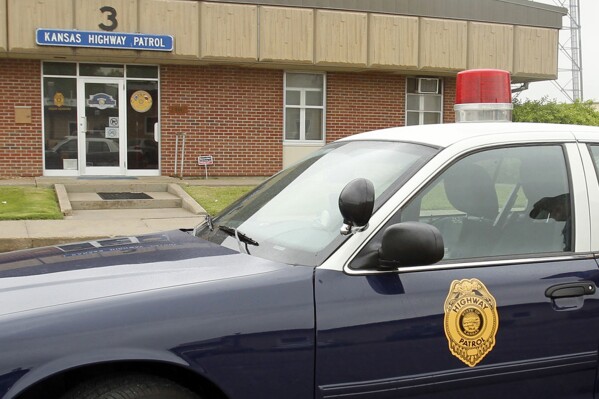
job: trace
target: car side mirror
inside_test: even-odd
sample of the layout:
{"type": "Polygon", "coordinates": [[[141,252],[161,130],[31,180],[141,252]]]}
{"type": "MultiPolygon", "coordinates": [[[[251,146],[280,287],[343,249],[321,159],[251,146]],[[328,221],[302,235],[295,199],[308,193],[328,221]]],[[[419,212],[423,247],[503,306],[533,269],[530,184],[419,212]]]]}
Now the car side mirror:
{"type": "Polygon", "coordinates": [[[341,234],[345,235],[366,229],[373,212],[375,192],[373,183],[369,180],[364,178],[359,178],[353,180],[346,185],[341,192],[339,198],[339,209],[343,219],[343,225],[341,228],[341,234]]]}
{"type": "Polygon", "coordinates": [[[442,259],[444,255],[444,245],[442,236],[439,230],[435,227],[428,224],[417,222],[403,222],[390,226],[384,231],[381,246],[379,250],[379,262],[381,268],[389,270],[404,266],[421,266],[434,264],[442,259]]]}

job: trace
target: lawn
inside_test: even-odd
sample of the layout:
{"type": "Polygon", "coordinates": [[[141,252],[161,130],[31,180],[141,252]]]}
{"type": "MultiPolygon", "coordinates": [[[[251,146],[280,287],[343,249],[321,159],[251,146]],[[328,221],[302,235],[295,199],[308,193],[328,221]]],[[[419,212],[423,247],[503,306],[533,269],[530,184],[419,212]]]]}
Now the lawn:
{"type": "Polygon", "coordinates": [[[38,219],[62,219],[62,215],[58,206],[54,190],[34,187],[12,186],[2,186],[0,189],[0,220],[15,220],[38,219]]]}
{"type": "MultiPolygon", "coordinates": [[[[54,190],[33,187],[11,186],[0,186],[0,220],[53,219],[62,219],[62,215],[58,207],[54,190]]],[[[184,188],[210,215],[214,216],[236,200],[254,188],[254,186],[188,186],[184,188]]],[[[442,187],[436,187],[429,195],[427,203],[422,205],[428,210],[453,209],[446,197],[442,187]]],[[[509,193],[509,187],[499,187],[500,204],[504,203],[509,193]]],[[[516,204],[522,201],[520,195],[516,204]]]]}
{"type": "Polygon", "coordinates": [[[210,215],[214,216],[236,200],[254,188],[254,186],[221,186],[217,187],[211,186],[188,186],[184,188],[210,215]]]}

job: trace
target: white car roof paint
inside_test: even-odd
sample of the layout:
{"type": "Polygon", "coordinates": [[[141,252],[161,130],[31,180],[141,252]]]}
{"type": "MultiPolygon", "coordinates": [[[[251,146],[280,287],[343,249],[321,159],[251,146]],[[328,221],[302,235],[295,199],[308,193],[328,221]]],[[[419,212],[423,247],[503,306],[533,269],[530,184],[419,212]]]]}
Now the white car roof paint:
{"type": "Polygon", "coordinates": [[[440,147],[447,147],[460,141],[485,136],[508,134],[518,134],[561,133],[572,134],[576,137],[580,136],[588,138],[590,134],[596,133],[599,140],[599,127],[558,124],[526,123],[517,123],[503,122],[501,123],[458,123],[397,127],[372,131],[358,134],[341,139],[340,141],[367,140],[405,141],[440,147]]]}

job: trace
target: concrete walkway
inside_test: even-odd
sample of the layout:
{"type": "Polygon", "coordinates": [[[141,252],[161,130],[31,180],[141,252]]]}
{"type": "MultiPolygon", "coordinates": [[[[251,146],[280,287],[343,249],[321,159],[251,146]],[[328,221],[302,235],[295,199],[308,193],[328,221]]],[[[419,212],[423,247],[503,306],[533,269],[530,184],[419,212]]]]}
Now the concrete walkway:
{"type": "MultiPolygon", "coordinates": [[[[71,242],[83,241],[121,236],[128,236],[146,234],[175,229],[189,229],[195,227],[204,220],[204,216],[191,214],[183,209],[175,208],[159,209],[75,210],[63,220],[0,221],[0,252],[71,242]]],[[[162,182],[177,183],[181,185],[230,186],[248,185],[253,186],[260,184],[265,178],[218,178],[182,180],[168,177],[135,178],[135,182],[162,182]]],[[[0,180],[0,186],[19,185],[45,187],[52,187],[56,183],[69,184],[96,184],[100,179],[62,178],[39,177],[37,178],[28,178],[0,180]]]]}

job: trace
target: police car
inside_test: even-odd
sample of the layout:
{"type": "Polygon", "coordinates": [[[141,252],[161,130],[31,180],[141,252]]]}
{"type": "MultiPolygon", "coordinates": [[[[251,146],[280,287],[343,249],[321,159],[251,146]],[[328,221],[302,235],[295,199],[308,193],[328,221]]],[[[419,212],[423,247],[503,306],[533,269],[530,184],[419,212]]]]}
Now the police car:
{"type": "MultiPolygon", "coordinates": [[[[172,399],[313,398],[592,398],[596,396],[599,337],[599,269],[596,255],[599,251],[599,128],[576,126],[492,122],[394,128],[356,135],[329,145],[278,174],[194,231],[175,231],[0,254],[0,397],[9,399],[54,398],[168,398],[172,399]]],[[[458,120],[510,118],[505,99],[494,109],[488,99],[482,107],[466,102],[457,105],[458,120]]],[[[476,71],[474,86],[485,89],[489,71],[476,71]]]]}

